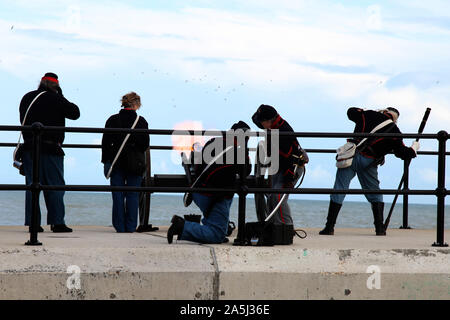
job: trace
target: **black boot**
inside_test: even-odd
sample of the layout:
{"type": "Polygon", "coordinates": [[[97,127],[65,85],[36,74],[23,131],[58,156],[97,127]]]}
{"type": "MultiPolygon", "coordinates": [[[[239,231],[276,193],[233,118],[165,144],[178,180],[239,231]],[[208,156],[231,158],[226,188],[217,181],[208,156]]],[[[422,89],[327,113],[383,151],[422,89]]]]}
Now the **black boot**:
{"type": "Polygon", "coordinates": [[[167,234],[167,239],[169,244],[171,244],[173,240],[173,236],[176,235],[181,235],[183,231],[184,227],[185,220],[182,218],[176,215],[174,215],[171,220],[172,224],[169,228],[167,234]]]}
{"type": "Polygon", "coordinates": [[[324,229],[319,232],[320,235],[334,235],[334,225],[335,225],[338,214],[343,204],[339,204],[332,201],[330,201],[327,219],[326,225],[324,229]]]}
{"type": "Polygon", "coordinates": [[[384,219],[383,215],[384,209],[384,203],[382,202],[374,202],[372,203],[371,204],[373,213],[375,229],[377,237],[378,236],[384,236],[386,235],[386,231],[384,227],[384,219]]]}
{"type": "Polygon", "coordinates": [[[51,225],[51,230],[55,233],[69,233],[73,231],[72,229],[68,227],[64,224],[59,224],[61,225],[51,225]]]}

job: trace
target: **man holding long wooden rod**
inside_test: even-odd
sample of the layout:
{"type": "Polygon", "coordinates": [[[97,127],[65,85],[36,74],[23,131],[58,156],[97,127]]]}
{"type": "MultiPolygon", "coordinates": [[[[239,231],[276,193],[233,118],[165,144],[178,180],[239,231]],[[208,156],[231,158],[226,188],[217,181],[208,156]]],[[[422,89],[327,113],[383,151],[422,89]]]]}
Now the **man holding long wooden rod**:
{"type": "MultiPolygon", "coordinates": [[[[403,160],[407,160],[415,157],[420,145],[418,141],[414,141],[411,147],[406,147],[401,138],[376,137],[367,139],[357,147],[350,166],[338,169],[334,186],[334,190],[348,190],[351,180],[357,175],[361,185],[364,190],[380,190],[378,176],[378,165],[384,164],[384,158],[386,154],[393,151],[395,156],[403,160]]],[[[377,111],[371,110],[366,110],[359,108],[349,108],[347,114],[348,118],[356,124],[354,132],[359,133],[382,132],[401,133],[396,124],[399,116],[399,111],[394,108],[391,107],[377,111]],[[384,125],[382,129],[377,129],[382,124],[390,119],[392,123],[384,125]]],[[[383,218],[384,206],[383,198],[382,194],[366,194],[365,197],[371,204],[374,219],[375,231],[377,236],[382,236],[386,235],[383,218]]],[[[335,223],[346,194],[331,194],[326,226],[319,234],[324,235],[333,235],[335,223]]],[[[360,143],[362,139],[360,138],[353,141],[356,145],[360,143]]]]}

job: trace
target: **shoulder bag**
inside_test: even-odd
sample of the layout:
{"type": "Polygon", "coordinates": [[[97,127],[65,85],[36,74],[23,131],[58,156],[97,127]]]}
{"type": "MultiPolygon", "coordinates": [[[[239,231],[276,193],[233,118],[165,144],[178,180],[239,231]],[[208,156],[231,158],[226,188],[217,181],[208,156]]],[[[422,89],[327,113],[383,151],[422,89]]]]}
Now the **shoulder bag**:
{"type": "MultiPolygon", "coordinates": [[[[336,158],[336,168],[346,168],[351,166],[357,148],[361,146],[368,138],[365,138],[359,142],[357,146],[354,142],[348,142],[336,150],[337,153],[336,158]]],[[[374,133],[388,125],[394,122],[390,119],[381,123],[373,129],[370,133],[374,133]]]]}

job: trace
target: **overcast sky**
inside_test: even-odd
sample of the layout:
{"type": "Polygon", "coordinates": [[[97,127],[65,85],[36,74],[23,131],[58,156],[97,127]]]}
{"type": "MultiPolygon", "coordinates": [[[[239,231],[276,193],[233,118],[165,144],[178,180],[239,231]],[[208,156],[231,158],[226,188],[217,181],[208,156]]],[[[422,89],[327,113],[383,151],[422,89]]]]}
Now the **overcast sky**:
{"type": "MultiPolygon", "coordinates": [[[[450,111],[450,1],[288,1],[284,0],[210,1],[91,1],[15,1],[0,0],[0,78],[2,90],[2,124],[15,125],[19,123],[18,105],[23,94],[36,88],[43,74],[50,71],[58,74],[64,95],[80,107],[81,117],[76,121],[67,121],[68,126],[103,127],[107,118],[120,109],[120,96],[132,90],[141,95],[143,104],[140,112],[148,121],[151,128],[170,129],[183,122],[195,121],[207,129],[228,129],[235,121],[244,120],[255,129],[250,117],[260,104],[271,104],[298,131],[333,132],[351,132],[354,124],[346,118],[347,107],[354,106],[376,109],[393,105],[400,110],[399,128],[406,133],[416,133],[426,107],[432,107],[432,112],[425,132],[434,133],[442,129],[449,131],[450,111]]],[[[66,184],[105,184],[98,150],[67,150],[65,166],[66,184]]],[[[303,187],[332,187],[335,173],[334,155],[312,155],[303,187]]],[[[412,162],[411,188],[435,189],[437,176],[437,157],[423,156],[412,162]]],[[[402,162],[390,155],[379,171],[382,188],[397,188],[401,176],[402,162]]],[[[12,166],[12,149],[1,148],[0,153],[0,183],[23,183],[23,179],[12,166]]],[[[181,168],[172,162],[170,152],[152,151],[153,173],[181,173],[181,168]]],[[[303,148],[336,148],[344,143],[343,139],[300,139],[303,148]]],[[[67,134],[66,143],[99,143],[101,135],[67,134]]],[[[0,132],[2,142],[15,142],[19,134],[0,132]]],[[[436,197],[411,197],[411,201],[434,203],[436,197]]],[[[422,141],[422,150],[436,150],[436,142],[422,141]]],[[[152,144],[168,145],[172,142],[167,138],[152,138],[152,144]]],[[[301,198],[324,199],[328,196],[308,196],[301,198]]],[[[360,188],[356,178],[351,187],[360,188]]],[[[351,196],[351,200],[362,200],[360,196],[351,196]]]]}

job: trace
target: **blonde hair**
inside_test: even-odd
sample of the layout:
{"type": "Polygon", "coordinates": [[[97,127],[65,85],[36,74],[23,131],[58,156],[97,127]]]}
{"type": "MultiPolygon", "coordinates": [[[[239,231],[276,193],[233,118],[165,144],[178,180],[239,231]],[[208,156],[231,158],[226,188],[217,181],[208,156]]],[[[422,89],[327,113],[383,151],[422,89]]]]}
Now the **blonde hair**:
{"type": "Polygon", "coordinates": [[[130,108],[136,105],[140,108],[141,104],[140,96],[134,92],[130,92],[123,96],[121,100],[122,106],[126,108],[130,108]]]}

